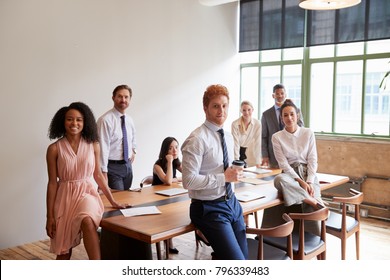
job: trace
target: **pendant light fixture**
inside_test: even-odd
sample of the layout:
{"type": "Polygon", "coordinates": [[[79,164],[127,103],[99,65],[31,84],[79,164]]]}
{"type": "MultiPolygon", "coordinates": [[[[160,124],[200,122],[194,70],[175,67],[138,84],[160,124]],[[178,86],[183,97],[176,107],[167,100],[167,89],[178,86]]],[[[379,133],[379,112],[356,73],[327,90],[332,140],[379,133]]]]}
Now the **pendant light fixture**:
{"type": "Polygon", "coordinates": [[[304,9],[313,10],[333,10],[345,8],[354,6],[360,3],[362,1],[360,0],[301,0],[299,6],[304,9]]]}

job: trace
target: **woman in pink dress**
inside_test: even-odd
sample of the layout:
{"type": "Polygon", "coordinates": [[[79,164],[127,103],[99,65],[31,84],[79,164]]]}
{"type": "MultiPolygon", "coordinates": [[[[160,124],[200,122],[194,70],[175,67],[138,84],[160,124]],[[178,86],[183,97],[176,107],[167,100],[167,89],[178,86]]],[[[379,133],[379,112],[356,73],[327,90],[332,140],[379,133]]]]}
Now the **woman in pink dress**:
{"type": "Polygon", "coordinates": [[[114,199],[100,169],[99,155],[100,151],[97,130],[94,115],[88,106],[80,102],[75,102],[66,107],[61,108],[52,119],[49,129],[49,139],[59,139],[48,146],[46,157],[48,173],[47,200],[47,214],[46,231],[51,240],[50,252],[56,254],[58,259],[71,259],[72,248],[80,244],[81,238],[84,238],[84,243],[89,259],[100,259],[100,249],[97,231],[104,211],[104,207],[96,187],[93,183],[92,176],[96,182],[114,208],[124,208],[128,205],[117,203],[114,199]]]}

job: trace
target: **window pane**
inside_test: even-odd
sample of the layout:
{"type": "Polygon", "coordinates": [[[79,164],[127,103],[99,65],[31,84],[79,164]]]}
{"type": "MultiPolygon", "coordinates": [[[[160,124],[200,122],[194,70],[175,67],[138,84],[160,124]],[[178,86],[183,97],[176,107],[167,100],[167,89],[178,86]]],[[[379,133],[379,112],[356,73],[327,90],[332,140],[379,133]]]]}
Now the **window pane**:
{"type": "Polygon", "coordinates": [[[362,113],[361,115],[362,103],[362,75],[363,61],[351,61],[349,62],[338,62],[336,70],[336,103],[335,110],[336,108],[335,123],[335,132],[342,133],[346,133],[361,134],[361,121],[362,113]]]}
{"type": "Polygon", "coordinates": [[[280,49],[282,46],[281,41],[282,43],[282,21],[284,10],[282,7],[282,1],[266,0],[261,1],[263,11],[260,15],[261,25],[261,49],[280,49]]]}
{"type": "Polygon", "coordinates": [[[261,54],[261,61],[263,62],[276,61],[280,61],[281,59],[281,51],[279,48],[278,50],[274,50],[262,51],[261,54]]]}
{"type": "Polygon", "coordinates": [[[333,63],[329,62],[330,63],[316,63],[311,66],[311,77],[310,81],[311,85],[310,94],[311,92],[310,113],[310,126],[314,131],[319,132],[332,132],[332,122],[333,82],[333,63]]]}
{"type": "Polygon", "coordinates": [[[368,54],[377,53],[389,52],[390,50],[390,40],[380,40],[378,41],[371,41],[367,42],[367,52],[368,54]]]}
{"type": "Polygon", "coordinates": [[[260,21],[260,3],[257,1],[240,1],[240,30],[239,34],[240,38],[239,43],[239,48],[240,52],[251,51],[258,50],[260,46],[260,35],[259,31],[260,21]]]}
{"type": "Polygon", "coordinates": [[[301,75],[302,67],[299,63],[299,65],[288,65],[283,68],[283,84],[285,85],[287,98],[289,98],[299,107],[301,107],[301,82],[302,78],[301,75]]]}
{"type": "Polygon", "coordinates": [[[356,43],[352,43],[344,44],[337,45],[337,55],[340,56],[341,56],[360,55],[364,53],[364,42],[360,42],[356,43]]]}
{"type": "Polygon", "coordinates": [[[283,56],[284,60],[288,60],[303,59],[303,48],[290,48],[288,49],[284,49],[283,52],[283,56]]]}
{"type": "Polygon", "coordinates": [[[366,22],[365,11],[366,4],[364,0],[362,4],[354,6],[346,9],[342,9],[338,10],[338,16],[336,16],[336,20],[335,24],[337,29],[335,33],[335,41],[328,43],[335,43],[337,42],[342,43],[363,41],[366,37],[365,36],[365,26],[366,22]]]}
{"type": "Polygon", "coordinates": [[[389,63],[388,59],[379,59],[375,60],[371,60],[367,61],[366,72],[365,102],[364,109],[365,114],[364,117],[364,134],[389,135],[390,104],[390,88],[388,87],[384,90],[379,88],[379,86],[385,73],[388,69],[389,63]]]}
{"type": "MultiPolygon", "coordinates": [[[[284,18],[284,23],[283,25],[284,31],[282,31],[282,48],[298,47],[302,47],[304,44],[305,19],[305,11],[297,5],[297,0],[285,0],[285,11],[283,16],[284,18]]],[[[275,0],[271,1],[276,2],[275,0]]]]}
{"type": "Polygon", "coordinates": [[[247,63],[257,63],[259,60],[259,52],[257,51],[253,51],[255,52],[246,52],[240,53],[240,63],[244,64],[247,63]]]}
{"type": "Polygon", "coordinates": [[[335,41],[335,27],[334,29],[336,14],[336,10],[324,10],[322,11],[312,11],[308,13],[312,16],[307,21],[307,46],[324,45],[329,44],[333,44],[335,41]]]}
{"type": "Polygon", "coordinates": [[[260,108],[260,114],[267,109],[274,105],[274,101],[272,97],[273,90],[273,86],[276,84],[280,83],[281,79],[280,74],[280,66],[270,66],[268,67],[262,67],[261,70],[261,77],[260,100],[261,101],[260,108]]]}
{"type": "Polygon", "coordinates": [[[388,39],[390,36],[390,30],[389,26],[390,16],[390,1],[376,0],[370,0],[369,5],[370,5],[368,19],[368,28],[367,33],[369,41],[370,40],[380,39],[384,38],[388,39]]]}
{"type": "Polygon", "coordinates": [[[248,68],[243,68],[241,72],[242,75],[241,80],[241,101],[246,100],[250,101],[253,104],[254,108],[255,114],[258,114],[258,67],[246,67],[248,68]]]}
{"type": "Polygon", "coordinates": [[[310,58],[318,58],[329,57],[333,57],[334,55],[334,45],[326,45],[322,46],[310,47],[310,58]]]}

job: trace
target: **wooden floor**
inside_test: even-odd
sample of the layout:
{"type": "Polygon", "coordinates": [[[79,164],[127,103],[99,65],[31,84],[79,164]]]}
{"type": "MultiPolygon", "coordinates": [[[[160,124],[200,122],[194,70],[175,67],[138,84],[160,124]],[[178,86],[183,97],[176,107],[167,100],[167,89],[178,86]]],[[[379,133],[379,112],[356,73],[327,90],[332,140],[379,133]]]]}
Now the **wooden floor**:
{"type": "MultiPolygon", "coordinates": [[[[361,242],[360,246],[361,250],[360,255],[360,260],[390,260],[390,222],[386,222],[373,219],[363,219],[361,227],[361,242]]],[[[49,244],[49,240],[43,240],[11,248],[0,250],[0,260],[48,260],[55,259],[55,255],[48,252],[49,244]]],[[[174,243],[180,254],[170,254],[169,259],[174,260],[207,260],[211,259],[212,248],[203,245],[197,248],[195,243],[194,232],[174,238],[174,243]]],[[[340,240],[330,235],[327,235],[327,260],[339,260],[341,255],[340,248],[340,240]]],[[[347,244],[347,260],[355,260],[355,241],[354,237],[349,237],[347,244]]],[[[81,259],[88,259],[86,253],[82,244],[74,248],[72,259],[76,260],[81,259]]],[[[154,244],[152,248],[154,259],[156,259],[156,247],[154,244]]],[[[253,221],[250,221],[250,226],[253,226],[253,221]]]]}

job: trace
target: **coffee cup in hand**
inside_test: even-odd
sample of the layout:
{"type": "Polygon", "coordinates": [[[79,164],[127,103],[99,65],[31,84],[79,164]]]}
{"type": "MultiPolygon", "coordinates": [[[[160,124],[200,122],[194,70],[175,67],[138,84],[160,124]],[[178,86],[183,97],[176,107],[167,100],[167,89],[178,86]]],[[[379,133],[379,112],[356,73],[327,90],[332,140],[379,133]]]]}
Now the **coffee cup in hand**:
{"type": "Polygon", "coordinates": [[[245,162],[241,160],[234,160],[232,163],[232,168],[240,168],[240,169],[244,168],[245,164],[245,162]]]}

